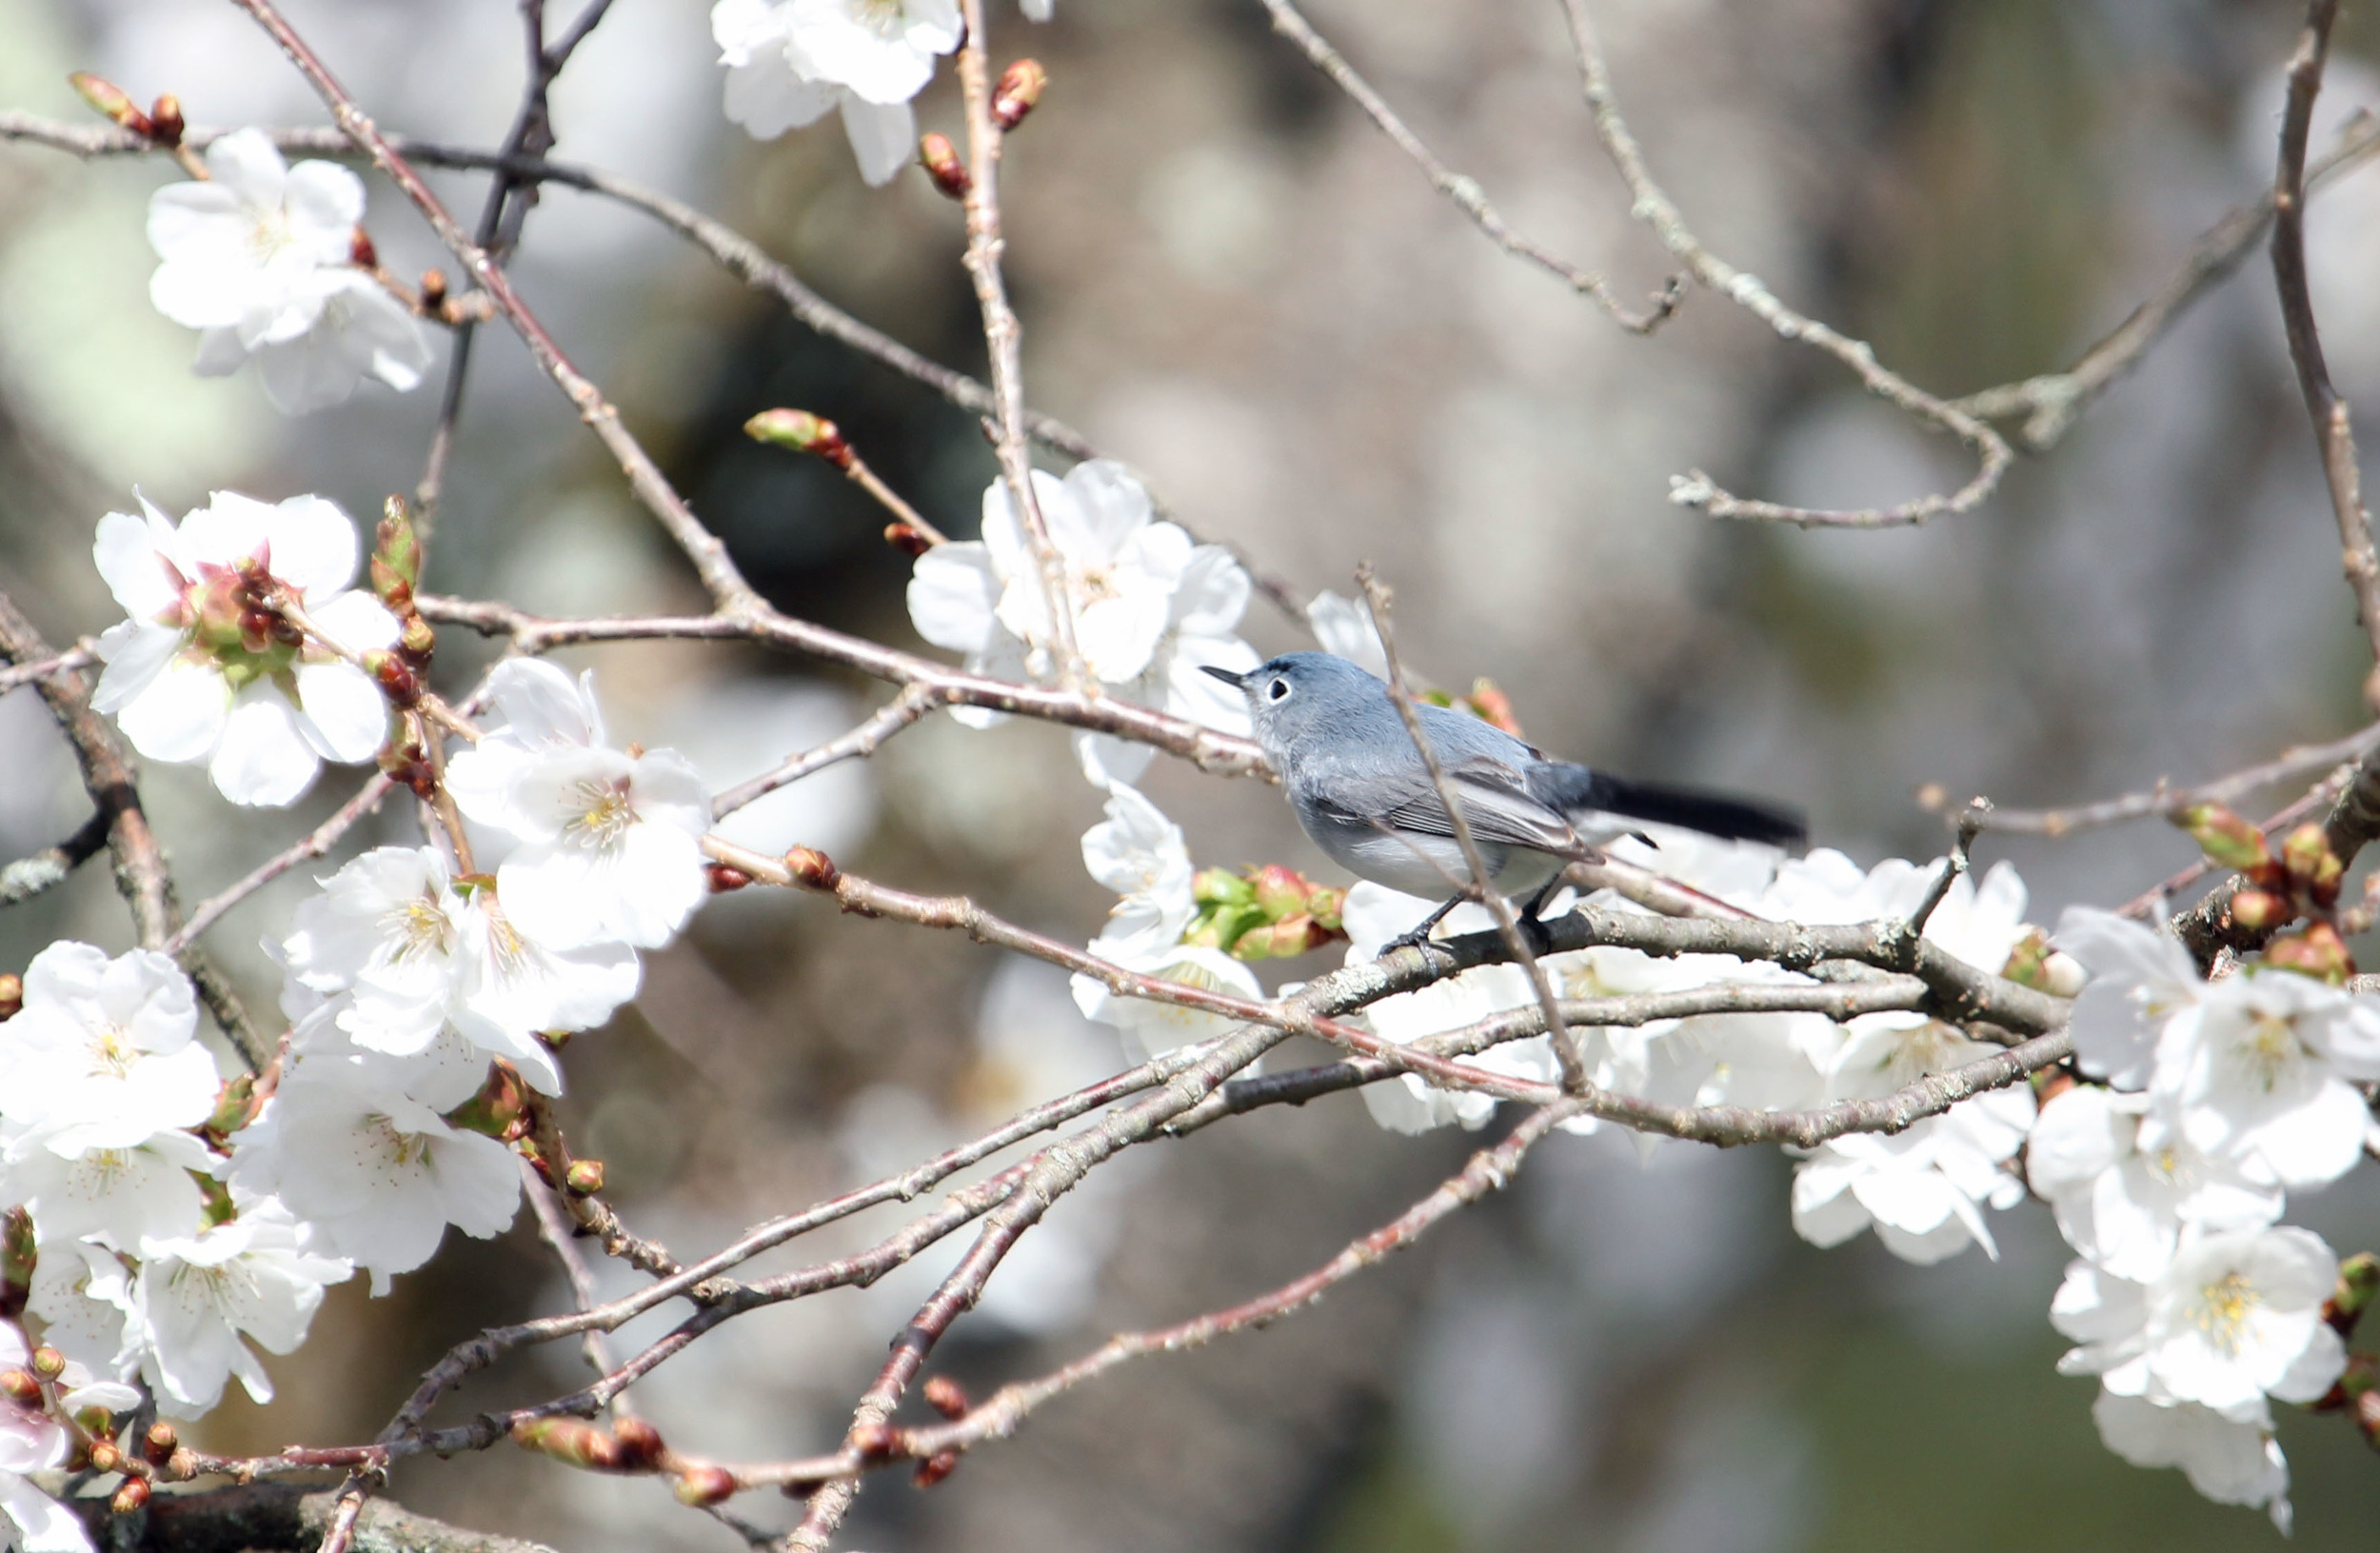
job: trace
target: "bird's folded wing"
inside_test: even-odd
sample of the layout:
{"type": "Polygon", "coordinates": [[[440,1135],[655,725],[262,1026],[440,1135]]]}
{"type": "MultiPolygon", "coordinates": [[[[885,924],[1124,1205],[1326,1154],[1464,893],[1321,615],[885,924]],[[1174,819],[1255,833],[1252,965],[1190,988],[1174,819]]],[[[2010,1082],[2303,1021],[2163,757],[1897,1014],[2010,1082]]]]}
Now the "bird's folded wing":
{"type": "MultiPolygon", "coordinates": [[[[1445,767],[1475,840],[1568,856],[1581,848],[1581,841],[1565,818],[1530,792],[1520,775],[1501,761],[1478,756],[1445,767]]],[[[1401,776],[1377,795],[1382,800],[1376,812],[1379,824],[1390,829],[1448,838],[1455,833],[1445,806],[1426,772],[1416,767],[1409,779],[1401,776]]],[[[1369,816],[1346,815],[1357,824],[1368,823],[1369,816]]]]}

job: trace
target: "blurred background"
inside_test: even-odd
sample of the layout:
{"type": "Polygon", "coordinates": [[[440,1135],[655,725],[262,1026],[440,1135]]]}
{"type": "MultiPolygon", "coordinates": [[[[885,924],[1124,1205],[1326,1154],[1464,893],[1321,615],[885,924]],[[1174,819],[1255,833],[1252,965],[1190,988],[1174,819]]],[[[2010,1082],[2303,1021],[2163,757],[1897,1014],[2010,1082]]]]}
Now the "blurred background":
{"type": "MultiPolygon", "coordinates": [[[[1044,28],[995,7],[995,55],[1041,57],[1053,78],[1002,178],[1030,401],[1148,472],[1181,520],[1314,592],[1370,557],[1395,585],[1408,654],[1441,684],[1496,678],[1538,743],[1626,771],[1747,786],[1809,806],[1818,837],[1866,862],[1941,849],[1918,786],[2034,805],[2202,778],[2357,727],[2361,647],[2261,253],[1983,512],[1881,535],[1720,527],[1665,503],[1668,476],[1699,466],[1738,492],[1822,506],[1890,502],[1963,480],[1965,458],[1707,293],[1648,341],[1491,247],[1268,27],[1255,0],[1063,0],[1044,28]]],[[[2234,1548],[2276,1541],[2266,1523],[2107,1454],[2044,1316],[2066,1255],[2038,1205],[1993,1218],[2002,1255],[1912,1268],[1862,1239],[1822,1254],[1790,1233],[1785,1159],[1591,1138],[1549,1142],[1516,1186],[1289,1323],[1195,1355],[1148,1361],[1052,1406],[930,1492],[874,1482],[841,1544],[883,1549],[1740,1552],[1884,1548],[2234,1548]]],[[[2165,277],[2199,230],[2270,182],[2280,78],[2300,9],[2267,0],[1600,0],[1618,91],[1656,171],[1712,248],[1946,395],[2060,368],[2165,277]]],[[[565,1120],[634,1225],[687,1254],[1122,1065],[1046,967],[758,890],[714,903],[610,1026],[571,1044],[565,1120]]],[[[438,384],[288,421],[249,377],[193,378],[193,339],[148,306],[144,203],[171,169],[0,147],[0,585],[62,643],[118,618],[88,560],[93,522],[139,490],[176,514],[215,489],[329,495],[362,517],[419,479],[438,384]]],[[[969,416],[804,329],[633,212],[553,189],[530,216],[515,273],[526,295],[776,603],[800,615],[916,647],[881,514],[823,466],[749,444],[739,423],[776,404],[819,411],[938,524],[969,534],[994,465],[969,416]]],[[[1237,1302],[1314,1265],[1456,1168],[1477,1138],[1386,1135],[1346,1096],[1242,1119],[1130,1161],[1060,1205],[936,1361],[979,1392],[1135,1327],[1237,1302]]],[[[982,370],[958,212],[916,173],[866,190],[833,121],[759,145],[724,121],[704,5],[620,0],[555,90],[558,152],[664,189],[737,225],[838,303],[939,359],[982,370]]],[[[1537,0],[1313,0],[1313,20],[1519,229],[1644,296],[1667,271],[1591,137],[1556,6],[1537,0]]],[[[816,846],[887,884],[972,895],[1032,927],[1087,940],[1111,904],[1077,858],[1099,806],[1055,727],[964,731],[942,718],[739,817],[743,840],[816,846]]],[[[482,329],[428,584],[574,615],[700,607],[686,571],[509,334],[482,329]]],[[[483,1324],[563,1307],[568,1294],[525,1220],[494,1243],[461,1240],[381,1302],[338,1288],[268,1409],[228,1403],[201,1431],[215,1450],[368,1439],[436,1354],[483,1324]]],[[[674,1444],[735,1460],[831,1448],[857,1391],[953,1248],[882,1284],[743,1318],[637,1388],[674,1444]]],[[[244,17],[208,0],[0,0],[0,104],[89,122],[63,77],[89,68],[208,125],[324,123],[321,109],[244,17]]],[[[678,745],[722,786],[842,730],[885,688],[736,647],[663,645],[594,653],[615,737],[678,745]]],[[[517,9],[502,0],[289,0],[288,11],[384,127],[492,146],[519,91],[517,9]]],[[[651,1481],[594,1479],[506,1448],[399,1469],[391,1492],[424,1511],[578,1550],[739,1545],[651,1481]]],[[[2340,388],[2380,408],[2380,170],[2365,169],[2314,205],[2315,294],[2340,388]]],[[[144,789],[192,901],[327,814],[357,779],[334,770],[296,812],[231,811],[190,767],[151,767],[144,789]]],[[[2045,842],[1988,840],[2031,884],[2033,920],[2137,894],[2192,854],[2157,824],[2045,842]]],[[[1160,762],[1146,783],[1205,865],[1277,859],[1332,877],[1272,791],[1160,762]]],[[[88,812],[64,748],[27,689],[0,700],[0,855],[50,845],[88,812]]],[[[2338,1418],[2284,1417],[2303,1548],[2370,1547],[2380,1465],[2338,1418]]],[[[125,947],[125,915],[97,866],[0,921],[0,966],[63,935],[125,947]]],[[[309,886],[302,873],[248,901],[210,935],[259,1010],[277,985],[260,949],[309,886]]],[[[2380,26],[2350,14],[2316,130],[2380,98],[2380,26]]],[[[2380,1244],[2380,1172],[2291,1206],[2343,1251],[2380,1244]]],[[[579,1354],[561,1344],[487,1376],[449,1415],[579,1384],[579,1354]]],[[[393,191],[373,184],[369,229],[400,271],[443,258],[393,191]]],[[[947,70],[918,105],[924,128],[959,129],[947,70]]],[[[440,672],[460,684],[487,649],[448,629],[440,672]]],[[[1245,630],[1270,651],[1301,639],[1259,600],[1245,630]]],[[[900,1222],[886,1214],[800,1249],[837,1255],[900,1222]]],[[[416,834],[393,812],[348,849],[416,834]]],[[[481,185],[446,176],[448,202],[475,213],[481,185]]]]}

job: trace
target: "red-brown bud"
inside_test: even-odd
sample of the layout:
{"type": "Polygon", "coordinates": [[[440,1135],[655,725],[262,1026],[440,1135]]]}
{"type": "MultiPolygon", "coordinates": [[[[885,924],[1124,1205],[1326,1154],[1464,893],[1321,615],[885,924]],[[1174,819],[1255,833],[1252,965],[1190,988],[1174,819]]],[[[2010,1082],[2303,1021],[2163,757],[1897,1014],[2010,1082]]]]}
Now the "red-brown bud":
{"type": "Polygon", "coordinates": [[[990,109],[992,117],[1003,131],[1015,129],[1037,105],[1047,83],[1047,72],[1038,61],[1026,58],[1018,60],[1007,67],[995,85],[990,109]]]}
{"type": "Polygon", "coordinates": [[[581,1159],[572,1162],[565,1173],[565,1186],[573,1195],[589,1196],[603,1191],[605,1178],[605,1166],[600,1160],[581,1159]]]}
{"type": "Polygon", "coordinates": [[[972,190],[972,176],[951,140],[939,131],[926,133],[920,140],[919,161],[938,190],[952,200],[964,200],[972,190]]]}
{"type": "Polygon", "coordinates": [[[408,708],[418,704],[423,693],[419,678],[398,654],[387,649],[374,648],[363,654],[363,666],[390,702],[399,707],[408,708]]]}
{"type": "Polygon", "coordinates": [[[68,77],[69,83],[91,108],[119,126],[147,137],[153,136],[155,127],[123,90],[104,78],[90,72],[77,70],[68,77]]]}
{"type": "Polygon", "coordinates": [[[960,1454],[954,1450],[943,1450],[920,1463],[913,1475],[913,1483],[920,1488],[931,1487],[949,1476],[959,1463],[960,1454]]]}
{"type": "Polygon", "coordinates": [[[159,1421],[151,1425],[143,1438],[141,1445],[143,1457],[154,1465],[163,1466],[168,1465],[179,1445],[177,1429],[170,1422],[159,1421]]]}
{"type": "Polygon", "coordinates": [[[357,268],[367,270],[378,270],[379,263],[375,245],[363,228],[359,225],[350,230],[348,262],[357,268]]]}
{"type": "Polygon", "coordinates": [[[607,1433],[594,1424],[573,1418],[546,1418],[517,1423],[510,1431],[516,1443],[571,1464],[601,1471],[617,1470],[621,1458],[619,1443],[607,1433]]]}
{"type": "Polygon", "coordinates": [[[0,1372],[0,1394],[18,1404],[30,1406],[40,1404],[44,1397],[39,1381],[28,1369],[10,1368],[0,1372]]]}
{"type": "Polygon", "coordinates": [[[755,440],[816,455],[847,471],[853,461],[853,454],[835,423],[804,410],[780,408],[760,412],[746,421],[743,429],[755,440]]]}
{"type": "Polygon", "coordinates": [[[2274,940],[2265,950],[2265,964],[2316,978],[2334,986],[2342,986],[2355,972],[2353,958],[2334,926],[2325,921],[2309,922],[2302,929],[2274,940]]]}
{"type": "Polygon", "coordinates": [[[901,1430],[881,1422],[855,1426],[849,1437],[849,1444],[862,1458],[881,1460],[901,1454],[901,1430]]]}
{"type": "Polygon", "coordinates": [[[630,1416],[615,1420],[612,1432],[619,1448],[620,1466],[623,1471],[651,1471],[665,1454],[666,1448],[660,1431],[649,1422],[640,1417],[630,1416]]]}
{"type": "Polygon", "coordinates": [[[1522,735],[1510,698],[1491,679],[1476,679],[1470,694],[1464,699],[1464,706],[1476,715],[1505,732],[1518,737],[1522,735]]]}
{"type": "Polygon", "coordinates": [[[796,846],[785,852],[783,861],[797,884],[813,889],[834,890],[840,883],[840,870],[831,859],[822,852],[806,846],[796,846]]]}
{"type": "Polygon", "coordinates": [[[526,1091],[518,1071],[505,1061],[495,1061],[478,1094],[445,1117],[453,1125],[505,1141],[514,1136],[526,1121],[526,1091]]]}
{"type": "Polygon", "coordinates": [[[88,1448],[88,1460],[92,1470],[104,1473],[117,1472],[123,1464],[122,1453],[112,1442],[103,1437],[93,1441],[88,1448]]]}
{"type": "Polygon", "coordinates": [[[0,1023],[11,1018],[23,1007],[23,986],[21,976],[17,973],[0,973],[0,1023]]]}
{"type": "Polygon", "coordinates": [[[110,1503],[111,1512],[118,1515],[128,1515],[142,1509],[149,1502],[150,1495],[150,1485],[145,1479],[133,1476],[121,1484],[110,1503]]]}
{"type": "Polygon", "coordinates": [[[2336,902],[2344,867],[2333,850],[2323,825],[2310,822],[2292,830],[2283,842],[2280,854],[2282,865],[2292,882],[2303,887],[2316,906],[2327,907],[2336,902]]]}
{"type": "Polygon", "coordinates": [[[732,1497],[739,1488],[733,1474],[724,1468],[709,1463],[698,1463],[684,1467],[678,1475],[674,1491],[680,1502],[690,1506],[703,1506],[720,1503],[732,1497]]]}
{"type": "Polygon", "coordinates": [[[906,522],[896,521],[885,526],[883,536],[887,543],[913,559],[922,556],[933,548],[933,542],[914,527],[906,522]]]}
{"type": "Polygon", "coordinates": [[[2271,860],[2260,829],[2221,804],[2205,804],[2187,808],[2173,817],[2173,823],[2192,836],[2212,863],[2234,871],[2251,872],[2271,860]]]}
{"type": "Polygon", "coordinates": [[[938,1374],[924,1382],[922,1395],[928,1404],[943,1417],[954,1421],[963,1417],[969,1410],[970,1403],[964,1388],[955,1380],[947,1375],[938,1374]]]}
{"type": "Polygon", "coordinates": [[[751,876],[741,869],[723,863],[706,864],[709,887],[713,893],[727,893],[744,888],[752,883],[751,876]]]}
{"type": "Polygon", "coordinates": [[[155,99],[149,111],[150,126],[149,136],[155,144],[169,149],[180,146],[186,127],[182,109],[176,94],[162,93],[155,99]]]}
{"type": "Polygon", "coordinates": [[[421,278],[419,289],[421,307],[424,314],[434,315],[441,313],[448,297],[449,282],[441,269],[433,268],[425,270],[421,278]]]}
{"type": "Polygon", "coordinates": [[[2280,927],[2296,915],[2281,897],[2264,890],[2248,887],[2235,891],[2230,903],[2231,917],[2240,926],[2254,932],[2280,927]]]}
{"type": "Polygon", "coordinates": [[[398,641],[399,650],[417,667],[426,666],[433,655],[435,645],[435,633],[429,624],[419,613],[408,613],[404,618],[398,641]]]}

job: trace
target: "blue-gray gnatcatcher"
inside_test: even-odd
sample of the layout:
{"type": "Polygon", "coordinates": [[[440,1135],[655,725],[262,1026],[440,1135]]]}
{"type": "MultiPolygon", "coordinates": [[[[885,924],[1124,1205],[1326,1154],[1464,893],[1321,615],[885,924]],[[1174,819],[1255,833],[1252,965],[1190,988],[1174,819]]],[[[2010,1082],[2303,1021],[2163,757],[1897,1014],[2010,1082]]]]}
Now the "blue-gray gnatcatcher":
{"type": "MultiPolygon", "coordinates": [[[[1418,943],[1462,899],[1473,879],[1444,804],[1384,682],[1354,663],[1324,652],[1297,652],[1275,658],[1243,674],[1209,665],[1203,670],[1244,693],[1257,738],[1277,770],[1303,830],[1332,859],[1360,877],[1421,898],[1456,893],[1398,944],[1418,943]]],[[[1532,921],[1569,863],[1600,861],[1598,847],[1646,823],[1677,826],[1714,836],[1788,846],[1807,839],[1802,817],[1781,807],[1687,788],[1636,783],[1556,760],[1475,716],[1417,703],[1415,708],[1464,814],[1494,887],[1510,896],[1535,891],[1521,916],[1532,921]]]]}

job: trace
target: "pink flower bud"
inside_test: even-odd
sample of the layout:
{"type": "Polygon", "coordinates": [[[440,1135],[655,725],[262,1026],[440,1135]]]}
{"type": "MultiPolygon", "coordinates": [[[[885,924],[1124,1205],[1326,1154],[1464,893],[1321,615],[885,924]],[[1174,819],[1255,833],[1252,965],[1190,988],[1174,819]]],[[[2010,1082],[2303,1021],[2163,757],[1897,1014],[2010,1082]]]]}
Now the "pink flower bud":
{"type": "Polygon", "coordinates": [[[66,1362],[62,1354],[51,1346],[44,1345],[34,1349],[30,1356],[30,1367],[35,1376],[45,1381],[55,1381],[63,1372],[66,1362]]]}
{"type": "Polygon", "coordinates": [[[154,128],[148,116],[142,112],[123,90],[104,78],[90,72],[77,70],[68,77],[69,83],[91,108],[122,128],[132,130],[146,137],[153,135],[154,128]]]}
{"type": "Polygon", "coordinates": [[[939,1374],[928,1379],[923,1384],[922,1395],[928,1404],[943,1417],[954,1421],[965,1416],[969,1409],[969,1400],[962,1385],[948,1375],[939,1374]]]}
{"type": "Polygon", "coordinates": [[[674,1491],[680,1502],[690,1506],[703,1506],[720,1503],[732,1497],[739,1488],[733,1474],[724,1468],[707,1463],[687,1465],[679,1473],[674,1491]]]}
{"type": "Polygon", "coordinates": [[[588,1196],[601,1192],[605,1185],[605,1173],[604,1165],[598,1160],[581,1159],[572,1162],[565,1172],[565,1186],[574,1195],[588,1196]]]}
{"type": "Polygon", "coordinates": [[[180,146],[186,127],[182,108],[176,95],[167,91],[156,98],[149,111],[150,127],[149,137],[157,145],[170,149],[180,146]]]}
{"type": "Polygon", "coordinates": [[[832,860],[821,851],[805,846],[796,846],[786,852],[782,860],[797,884],[812,889],[832,890],[838,886],[841,877],[839,869],[832,860]]]}
{"type": "Polygon", "coordinates": [[[744,423],[744,430],[755,440],[816,455],[847,471],[854,457],[835,423],[807,411],[782,408],[759,412],[744,423]]]}
{"type": "Polygon", "coordinates": [[[40,1382],[29,1371],[19,1368],[10,1368],[0,1372],[0,1394],[22,1405],[38,1406],[44,1399],[40,1382]]]}
{"type": "Polygon", "coordinates": [[[946,1450],[937,1453],[919,1464],[913,1475],[913,1484],[920,1488],[931,1487],[949,1476],[958,1464],[960,1457],[956,1450],[946,1450]]]}
{"type": "Polygon", "coordinates": [[[141,1448],[144,1458],[154,1465],[163,1466],[169,1463],[179,1446],[178,1434],[173,1423],[161,1420],[150,1426],[144,1436],[141,1448]]]}
{"type": "Polygon", "coordinates": [[[886,542],[913,559],[924,554],[933,548],[933,542],[907,522],[897,521],[887,525],[883,532],[886,542]]]}
{"type": "Polygon", "coordinates": [[[1284,866],[1273,864],[1260,867],[1250,881],[1256,904],[1267,918],[1276,921],[1302,910],[1312,886],[1301,876],[1284,866]]]}
{"type": "Polygon", "coordinates": [[[995,85],[990,109],[992,117],[1003,131],[1015,129],[1038,104],[1048,78],[1044,68],[1036,60],[1024,58],[1008,65],[995,85]]]}
{"type": "Polygon", "coordinates": [[[150,1485],[145,1479],[134,1477],[129,1479],[120,1486],[110,1502],[111,1512],[118,1515],[128,1515],[142,1509],[149,1502],[150,1495],[150,1485]]]}
{"type": "Polygon", "coordinates": [[[0,973],[0,1023],[11,1018],[23,1007],[23,988],[21,976],[17,973],[0,973]]]}
{"type": "Polygon", "coordinates": [[[661,1432],[649,1421],[630,1415],[615,1421],[612,1431],[619,1447],[621,1469],[625,1471],[642,1471],[653,1469],[667,1452],[661,1432]]]}
{"type": "Polygon", "coordinates": [[[920,162],[938,190],[953,200],[963,200],[972,190],[972,176],[950,139],[941,132],[927,132],[920,141],[920,162]]]}

